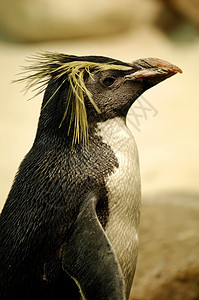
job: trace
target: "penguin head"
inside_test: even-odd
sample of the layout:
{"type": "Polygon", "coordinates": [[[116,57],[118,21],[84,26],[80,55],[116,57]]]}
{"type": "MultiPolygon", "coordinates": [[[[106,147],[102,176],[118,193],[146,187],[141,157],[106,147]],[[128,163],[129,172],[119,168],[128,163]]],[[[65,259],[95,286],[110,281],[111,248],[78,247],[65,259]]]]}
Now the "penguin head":
{"type": "MultiPolygon", "coordinates": [[[[85,83],[92,96],[95,103],[100,110],[100,113],[96,113],[86,100],[86,102],[89,109],[87,109],[88,118],[92,119],[92,117],[96,120],[102,121],[108,119],[121,116],[126,117],[129,109],[138,97],[144,92],[158,83],[175,74],[178,72],[182,72],[178,67],[160,59],[152,58],[148,58],[144,59],[140,59],[128,64],[123,62],[124,69],[111,68],[107,70],[94,70],[91,72],[91,76],[86,76],[85,83]]],[[[121,62],[117,61],[118,65],[121,62]]],[[[112,62],[116,64],[116,61],[112,62]]]]}
{"type": "Polygon", "coordinates": [[[145,91],[153,86],[178,72],[182,72],[180,68],[165,61],[154,58],[139,59],[131,63],[127,63],[107,57],[97,56],[77,56],[44,52],[34,57],[34,64],[26,69],[32,73],[21,80],[27,79],[27,89],[31,88],[39,84],[41,88],[39,92],[44,90],[47,84],[41,111],[39,126],[46,130],[53,129],[58,132],[69,136],[73,135],[72,143],[87,143],[89,136],[89,127],[94,126],[95,123],[116,117],[125,117],[129,109],[138,97],[145,91]]]}

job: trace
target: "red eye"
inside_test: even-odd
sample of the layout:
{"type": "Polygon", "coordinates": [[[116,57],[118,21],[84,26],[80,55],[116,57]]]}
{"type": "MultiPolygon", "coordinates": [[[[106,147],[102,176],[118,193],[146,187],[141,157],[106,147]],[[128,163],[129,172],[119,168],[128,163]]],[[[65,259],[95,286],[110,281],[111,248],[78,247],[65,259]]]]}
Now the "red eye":
{"type": "Polygon", "coordinates": [[[108,77],[104,79],[103,83],[106,87],[110,87],[115,81],[116,79],[112,77],[108,77]]]}

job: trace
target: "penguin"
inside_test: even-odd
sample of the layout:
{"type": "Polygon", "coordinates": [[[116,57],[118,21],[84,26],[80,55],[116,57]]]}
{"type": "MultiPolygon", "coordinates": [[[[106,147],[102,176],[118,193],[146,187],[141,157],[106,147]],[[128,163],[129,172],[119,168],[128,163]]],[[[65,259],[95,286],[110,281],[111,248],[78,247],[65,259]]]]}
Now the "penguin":
{"type": "Polygon", "coordinates": [[[135,271],[138,249],[138,236],[140,213],[141,191],[138,151],[132,134],[126,125],[127,112],[139,96],[148,89],[177,73],[182,73],[181,69],[163,60],[154,58],[139,59],[129,63],[102,56],[78,56],[47,52],[42,52],[33,56],[31,64],[26,69],[22,79],[27,81],[26,89],[35,88],[38,94],[45,90],[35,139],[32,147],[21,163],[0,216],[0,294],[2,300],[26,299],[50,299],[123,300],[128,299],[135,271]]]}

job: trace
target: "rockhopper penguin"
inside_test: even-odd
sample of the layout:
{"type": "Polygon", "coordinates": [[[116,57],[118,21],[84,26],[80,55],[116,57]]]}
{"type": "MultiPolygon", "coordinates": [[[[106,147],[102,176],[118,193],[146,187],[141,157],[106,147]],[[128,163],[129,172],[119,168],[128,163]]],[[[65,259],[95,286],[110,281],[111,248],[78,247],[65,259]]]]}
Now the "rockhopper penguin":
{"type": "Polygon", "coordinates": [[[138,155],[134,139],[126,124],[126,116],[129,109],[134,102],[143,92],[167,78],[181,71],[178,67],[162,60],[153,58],[141,59],[128,63],[101,56],[75,56],[48,52],[39,54],[33,57],[33,63],[27,70],[32,72],[24,77],[27,81],[27,89],[39,84],[41,93],[46,87],[36,137],[32,147],[22,162],[0,217],[0,300],[27,299],[58,299],[121,300],[128,299],[135,270],[138,248],[138,234],[141,194],[138,155]]]}

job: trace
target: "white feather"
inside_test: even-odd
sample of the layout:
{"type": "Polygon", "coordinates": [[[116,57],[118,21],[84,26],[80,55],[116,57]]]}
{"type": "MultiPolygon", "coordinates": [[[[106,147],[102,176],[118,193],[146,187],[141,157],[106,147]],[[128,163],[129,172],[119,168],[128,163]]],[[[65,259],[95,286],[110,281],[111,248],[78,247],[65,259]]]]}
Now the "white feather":
{"type": "Polygon", "coordinates": [[[126,287],[126,294],[128,295],[131,287],[136,265],[138,248],[138,235],[140,214],[141,188],[138,153],[136,144],[132,134],[127,127],[125,118],[114,118],[98,124],[98,134],[102,136],[103,141],[111,147],[117,157],[119,164],[119,168],[115,168],[114,173],[106,180],[106,184],[108,192],[109,206],[109,218],[105,230],[114,250],[122,270],[126,287]]]}

